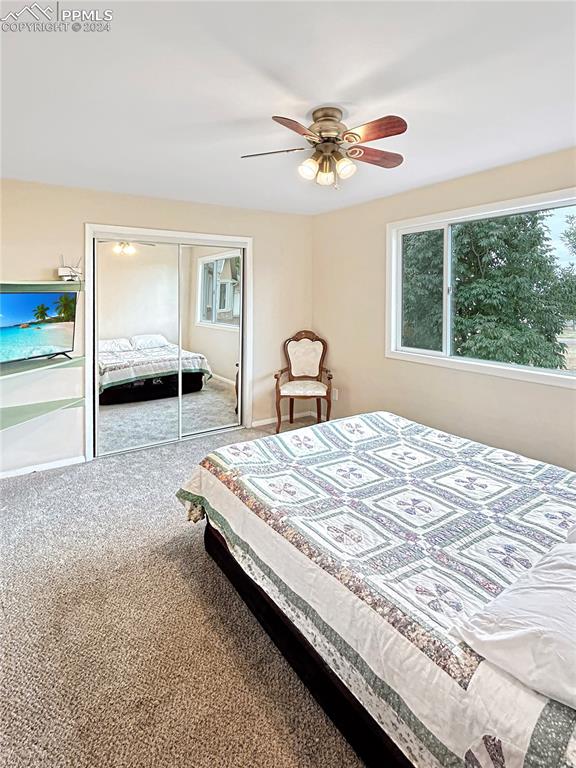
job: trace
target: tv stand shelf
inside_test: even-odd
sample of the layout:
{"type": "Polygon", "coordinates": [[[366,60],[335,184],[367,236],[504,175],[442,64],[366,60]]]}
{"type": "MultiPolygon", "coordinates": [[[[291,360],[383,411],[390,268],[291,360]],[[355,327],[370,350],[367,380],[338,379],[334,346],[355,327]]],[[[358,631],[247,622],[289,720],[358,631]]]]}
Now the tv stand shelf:
{"type": "Polygon", "coordinates": [[[35,281],[0,281],[0,291],[4,293],[35,292],[79,292],[83,290],[83,284],[79,281],[65,281],[61,280],[45,281],[33,280],[35,281]]]}
{"type": "Polygon", "coordinates": [[[84,356],[79,356],[68,359],[61,356],[60,357],[50,358],[35,359],[6,363],[0,363],[0,378],[5,378],[48,369],[52,369],[60,367],[75,367],[84,365],[84,356]]]}

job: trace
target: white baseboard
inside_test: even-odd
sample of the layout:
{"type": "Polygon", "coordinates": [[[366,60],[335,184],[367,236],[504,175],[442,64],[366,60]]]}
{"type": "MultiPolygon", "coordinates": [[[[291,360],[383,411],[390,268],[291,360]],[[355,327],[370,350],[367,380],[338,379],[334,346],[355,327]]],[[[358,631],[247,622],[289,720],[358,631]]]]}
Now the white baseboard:
{"type": "MultiPolygon", "coordinates": [[[[264,426],[272,423],[276,423],[277,419],[275,416],[271,418],[263,419],[256,420],[252,422],[251,427],[255,428],[256,427],[264,426]]],[[[295,419],[311,416],[309,417],[316,417],[316,412],[310,411],[293,414],[295,419]]],[[[283,415],[282,423],[284,423],[286,420],[283,415]]]]}
{"type": "Polygon", "coordinates": [[[274,417],[275,418],[270,418],[254,420],[250,426],[252,428],[254,428],[267,425],[276,422],[276,418],[274,417]]]}
{"type": "Polygon", "coordinates": [[[220,381],[221,381],[230,385],[233,386],[235,385],[235,381],[229,379],[214,373],[213,372],[212,377],[213,378],[220,381]]]}
{"type": "Polygon", "coordinates": [[[86,459],[84,456],[80,456],[38,465],[34,465],[12,470],[8,470],[0,473],[0,479],[24,475],[39,471],[60,468],[67,466],[85,463],[86,459]]]}

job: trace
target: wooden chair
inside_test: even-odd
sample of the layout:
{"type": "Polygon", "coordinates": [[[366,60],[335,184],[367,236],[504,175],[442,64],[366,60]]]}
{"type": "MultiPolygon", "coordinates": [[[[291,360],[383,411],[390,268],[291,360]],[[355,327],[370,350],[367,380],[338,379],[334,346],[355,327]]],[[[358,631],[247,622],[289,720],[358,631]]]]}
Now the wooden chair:
{"type": "Polygon", "coordinates": [[[331,410],[332,376],[331,372],[323,366],[328,347],[327,342],[311,331],[303,330],[288,339],[284,342],[284,352],[288,366],[274,374],[276,382],[276,402],[277,422],[276,433],[280,432],[281,422],[281,400],[289,397],[289,419],[292,424],[294,420],[294,399],[315,399],[317,407],[317,422],[321,422],[321,404],[323,399],[327,402],[326,421],[330,419],[331,410]],[[281,377],[287,373],[289,379],[281,384],[281,377]],[[326,377],[326,384],[322,381],[324,373],[326,377]]]}

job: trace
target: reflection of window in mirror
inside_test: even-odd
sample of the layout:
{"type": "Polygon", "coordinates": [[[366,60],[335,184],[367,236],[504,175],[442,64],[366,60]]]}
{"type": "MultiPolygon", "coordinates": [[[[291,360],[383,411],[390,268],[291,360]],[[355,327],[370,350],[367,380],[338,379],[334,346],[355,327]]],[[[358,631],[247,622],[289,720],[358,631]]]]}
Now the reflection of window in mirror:
{"type": "Polygon", "coordinates": [[[213,322],[213,304],[214,282],[214,261],[202,262],[201,281],[201,314],[199,319],[203,322],[213,322]]]}
{"type": "Polygon", "coordinates": [[[219,312],[229,311],[230,283],[220,283],[220,290],[218,308],[219,312]]]}
{"type": "Polygon", "coordinates": [[[203,258],[200,264],[199,276],[200,280],[200,301],[198,317],[199,322],[233,326],[239,326],[240,322],[241,300],[241,260],[239,255],[232,255],[225,257],[203,258]]]}

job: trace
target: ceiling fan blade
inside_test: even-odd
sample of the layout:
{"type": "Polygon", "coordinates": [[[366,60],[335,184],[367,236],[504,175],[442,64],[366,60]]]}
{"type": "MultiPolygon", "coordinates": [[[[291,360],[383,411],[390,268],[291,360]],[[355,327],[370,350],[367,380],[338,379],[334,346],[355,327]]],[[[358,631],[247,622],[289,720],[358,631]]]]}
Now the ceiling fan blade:
{"type": "Polygon", "coordinates": [[[311,131],[303,125],[296,121],[289,118],[278,116],[273,116],[272,119],[285,127],[311,140],[320,140],[320,137],[315,133],[311,131]]]}
{"type": "Polygon", "coordinates": [[[365,162],[387,168],[394,168],[401,164],[404,160],[403,156],[397,153],[389,152],[357,145],[350,148],[346,154],[351,159],[365,162]]]}
{"type": "Polygon", "coordinates": [[[400,134],[406,131],[408,126],[405,120],[400,117],[391,115],[377,119],[349,130],[345,132],[343,137],[345,141],[354,143],[375,141],[374,140],[400,134]]]}
{"type": "Polygon", "coordinates": [[[265,152],[249,154],[241,156],[241,159],[261,156],[279,154],[284,153],[288,153],[306,150],[311,150],[311,147],[298,147],[300,148],[295,148],[265,152]]]}

